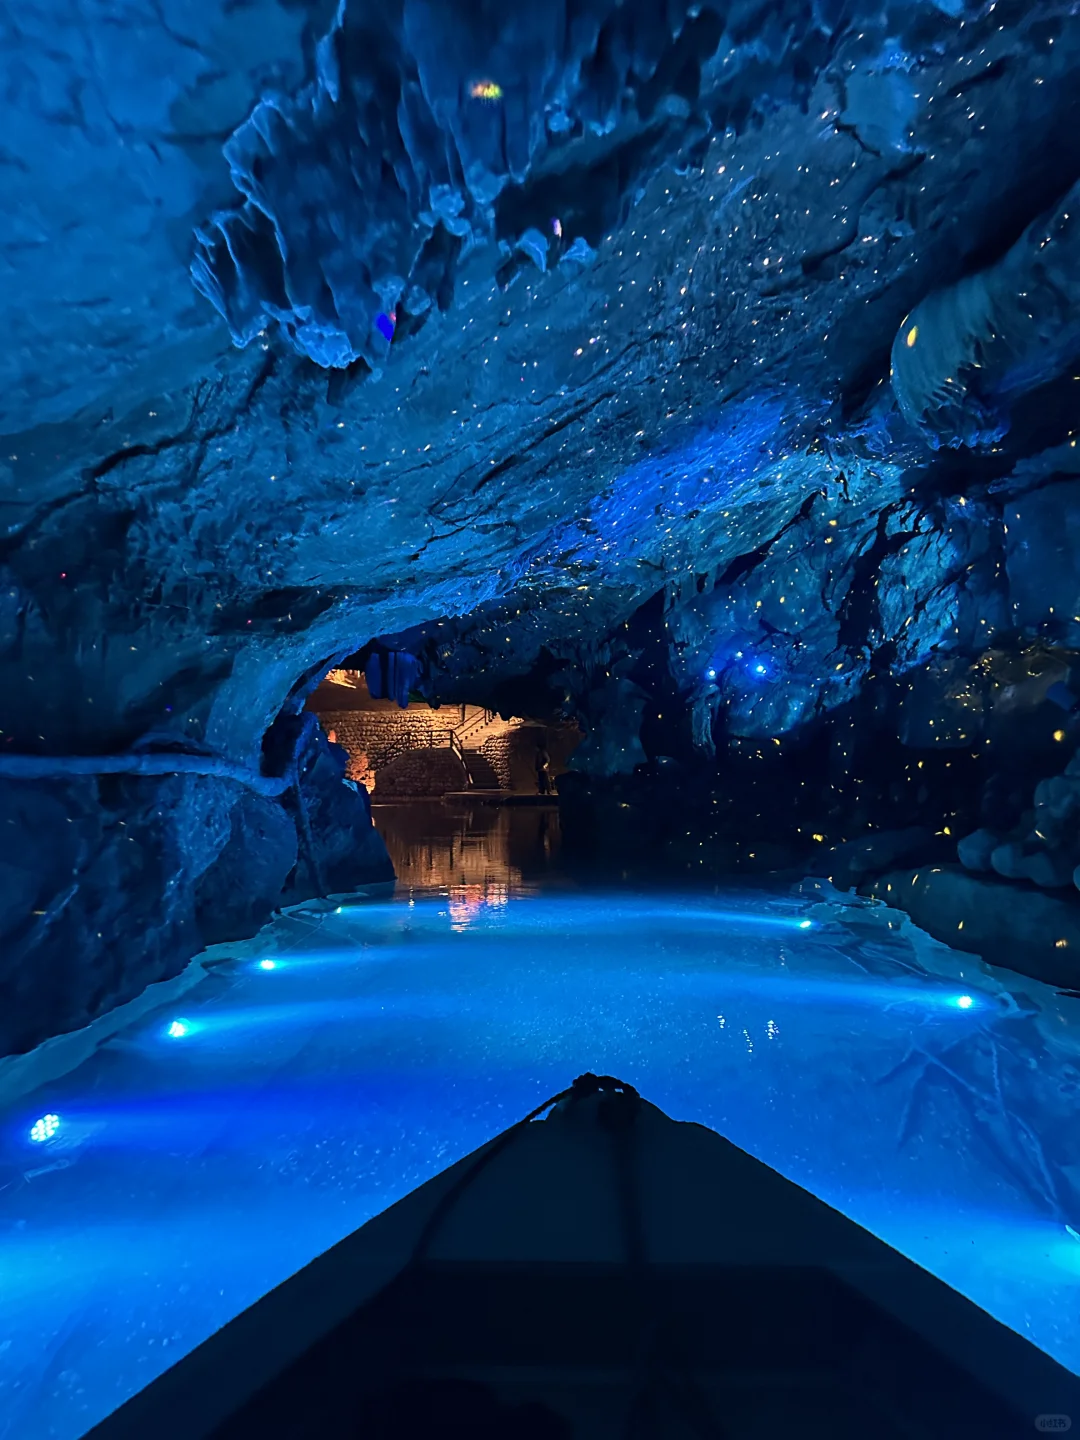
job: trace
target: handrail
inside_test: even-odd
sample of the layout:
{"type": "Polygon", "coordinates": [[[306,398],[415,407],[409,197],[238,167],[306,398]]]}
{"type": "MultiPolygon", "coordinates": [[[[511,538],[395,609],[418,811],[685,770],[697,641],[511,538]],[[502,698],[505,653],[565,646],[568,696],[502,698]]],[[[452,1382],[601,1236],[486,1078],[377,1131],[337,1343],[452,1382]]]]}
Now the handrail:
{"type": "Polygon", "coordinates": [[[474,788],[473,781],[462,747],[455,731],[451,730],[449,734],[449,747],[461,764],[465,775],[466,789],[474,788]]]}
{"type": "Polygon", "coordinates": [[[492,724],[495,718],[495,712],[485,709],[453,729],[453,732],[460,742],[474,734],[479,730],[492,724]]]}

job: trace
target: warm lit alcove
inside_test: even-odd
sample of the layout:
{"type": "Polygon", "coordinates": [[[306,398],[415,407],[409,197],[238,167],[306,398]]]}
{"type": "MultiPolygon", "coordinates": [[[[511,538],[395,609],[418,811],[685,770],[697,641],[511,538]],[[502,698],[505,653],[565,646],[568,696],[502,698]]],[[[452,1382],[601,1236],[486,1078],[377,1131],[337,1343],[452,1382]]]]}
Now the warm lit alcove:
{"type": "Polygon", "coordinates": [[[329,738],[349,752],[348,777],[366,786],[375,801],[451,796],[555,798],[558,781],[582,735],[573,723],[517,717],[505,718],[479,705],[465,703],[438,707],[413,700],[403,707],[394,699],[373,699],[362,670],[333,669],[311,697],[307,707],[316,713],[329,738]]]}

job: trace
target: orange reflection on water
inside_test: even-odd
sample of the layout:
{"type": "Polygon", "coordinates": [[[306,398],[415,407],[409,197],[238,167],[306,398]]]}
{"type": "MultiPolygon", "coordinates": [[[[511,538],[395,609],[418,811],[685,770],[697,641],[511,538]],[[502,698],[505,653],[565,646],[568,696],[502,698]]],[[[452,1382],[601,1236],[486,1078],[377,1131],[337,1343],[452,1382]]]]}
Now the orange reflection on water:
{"type": "Polygon", "coordinates": [[[460,932],[465,930],[480,912],[506,905],[510,894],[509,886],[493,881],[482,883],[468,883],[451,886],[448,893],[451,929],[460,932]]]}
{"type": "Polygon", "coordinates": [[[400,887],[443,890],[462,906],[496,896],[492,903],[504,904],[503,897],[523,893],[535,878],[550,875],[559,862],[560,838],[559,812],[553,807],[490,806],[416,801],[394,804],[373,804],[373,819],[386,844],[400,887]]]}

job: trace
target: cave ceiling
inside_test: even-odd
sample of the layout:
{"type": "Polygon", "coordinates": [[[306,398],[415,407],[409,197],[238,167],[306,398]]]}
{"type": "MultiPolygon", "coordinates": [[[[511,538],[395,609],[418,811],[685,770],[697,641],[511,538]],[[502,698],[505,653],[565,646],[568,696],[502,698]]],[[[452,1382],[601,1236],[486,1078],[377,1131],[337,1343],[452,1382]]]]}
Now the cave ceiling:
{"type": "Polygon", "coordinates": [[[852,699],[876,672],[953,674],[994,642],[1080,644],[1076,366],[1080,355],[1080,22],[1067,4],[849,3],[521,0],[521,4],[282,0],[44,0],[0,15],[0,167],[5,199],[0,229],[0,731],[16,750],[90,753],[181,741],[249,758],[282,705],[375,636],[405,635],[423,652],[427,693],[451,699],[554,658],[566,695],[586,709],[601,675],[626,696],[633,659],[618,637],[647,602],[659,607],[669,670],[706,745],[718,713],[738,735],[780,735],[852,699]]]}

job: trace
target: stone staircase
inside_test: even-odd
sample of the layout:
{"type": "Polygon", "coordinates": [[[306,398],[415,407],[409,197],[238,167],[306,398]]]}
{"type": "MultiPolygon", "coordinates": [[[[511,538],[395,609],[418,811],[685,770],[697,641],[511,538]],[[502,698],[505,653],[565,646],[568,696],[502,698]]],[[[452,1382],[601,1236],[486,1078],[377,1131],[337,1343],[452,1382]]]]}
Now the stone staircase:
{"type": "Polygon", "coordinates": [[[451,748],[464,765],[470,790],[495,791],[506,789],[503,779],[489,757],[483,751],[484,743],[506,725],[494,712],[484,710],[474,715],[454,729],[451,739],[451,748]]]}
{"type": "Polygon", "coordinates": [[[490,759],[478,749],[462,749],[463,761],[469,780],[470,788],[478,790],[498,790],[504,788],[499,775],[490,759]]]}

